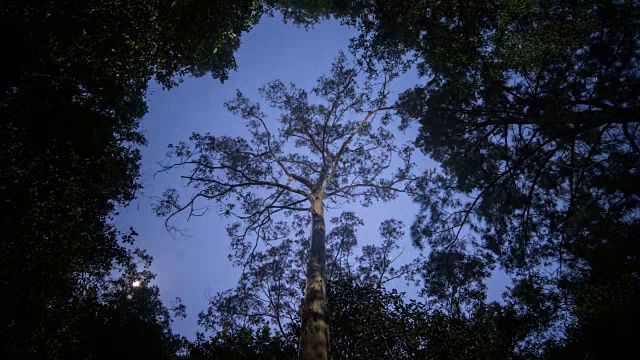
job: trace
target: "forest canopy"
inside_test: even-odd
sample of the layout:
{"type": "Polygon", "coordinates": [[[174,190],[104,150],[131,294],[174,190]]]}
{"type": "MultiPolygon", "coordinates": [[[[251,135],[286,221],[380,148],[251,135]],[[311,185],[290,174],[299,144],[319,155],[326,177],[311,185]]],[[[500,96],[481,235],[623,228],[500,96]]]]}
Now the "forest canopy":
{"type": "Polygon", "coordinates": [[[5,301],[0,313],[0,352],[4,358],[57,358],[274,359],[380,358],[433,359],[606,359],[615,352],[632,353],[638,334],[640,291],[638,229],[640,143],[639,5],[634,1],[531,1],[525,0],[455,1],[234,1],[174,0],[40,1],[3,1],[0,11],[6,57],[0,80],[0,198],[1,202],[0,274],[5,301]],[[178,189],[167,191],[155,210],[163,217],[182,211],[199,214],[195,200],[207,199],[236,223],[229,223],[232,264],[243,271],[236,287],[214,294],[198,318],[203,331],[193,341],[172,332],[172,318],[187,315],[180,301],[164,305],[150,269],[152,257],[136,246],[137,231],[113,226],[118,211],[140,196],[141,147],[147,143],[140,122],[147,112],[149,83],[170,91],[186,79],[207,76],[222,82],[237,68],[235,55],[243,36],[265,16],[276,16],[310,31],[329,18],[355,31],[349,46],[310,90],[274,81],[261,88],[262,105],[240,93],[226,103],[227,110],[248,123],[248,138],[195,133],[190,140],[171,147],[174,162],[155,170],[190,169],[186,177],[196,196],[181,203],[178,189]],[[402,193],[420,206],[411,224],[389,217],[378,225],[350,209],[336,212],[343,203],[376,208],[402,193]],[[498,269],[512,278],[499,303],[487,299],[487,279],[498,269]],[[410,69],[417,71],[419,83],[391,99],[387,85],[410,69]],[[414,140],[401,144],[396,132],[418,127],[414,140]],[[411,297],[391,287],[400,279],[418,296],[411,297]],[[264,121],[266,106],[281,112],[275,122],[264,121]],[[378,227],[378,234],[363,240],[362,227],[378,227]],[[404,249],[398,244],[408,236],[415,246],[404,249]],[[402,251],[412,254],[408,262],[397,262],[402,251]],[[437,163],[435,168],[426,167],[426,158],[437,163]]]}

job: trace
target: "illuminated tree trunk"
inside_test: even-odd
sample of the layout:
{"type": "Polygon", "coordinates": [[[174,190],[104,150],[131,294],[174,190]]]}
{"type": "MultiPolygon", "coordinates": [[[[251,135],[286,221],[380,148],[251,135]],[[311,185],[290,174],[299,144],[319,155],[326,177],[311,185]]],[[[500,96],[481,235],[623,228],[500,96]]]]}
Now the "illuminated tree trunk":
{"type": "Polygon", "coordinates": [[[322,199],[322,195],[316,195],[311,209],[312,215],[311,243],[307,268],[305,292],[301,310],[302,322],[298,359],[303,360],[328,360],[329,336],[327,319],[326,278],[325,268],[326,256],[325,224],[322,199]]]}

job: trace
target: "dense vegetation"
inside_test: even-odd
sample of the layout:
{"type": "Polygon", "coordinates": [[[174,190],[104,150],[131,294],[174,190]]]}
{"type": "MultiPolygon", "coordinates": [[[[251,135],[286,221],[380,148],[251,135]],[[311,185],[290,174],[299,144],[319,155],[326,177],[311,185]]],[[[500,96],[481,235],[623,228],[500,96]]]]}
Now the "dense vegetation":
{"type": "Polygon", "coordinates": [[[134,233],[121,234],[109,224],[115,208],[132,200],[138,189],[139,153],[136,147],[146,142],[139,129],[139,122],[146,111],[145,94],[149,81],[154,78],[167,88],[177,84],[181,76],[211,74],[222,81],[235,66],[233,54],[238,47],[240,33],[259,19],[262,10],[254,2],[152,1],[4,1],[0,6],[0,25],[5,36],[4,46],[6,57],[0,81],[0,141],[3,145],[0,154],[0,192],[2,199],[0,266],[4,304],[0,312],[0,345],[3,353],[31,352],[54,358],[76,346],[81,324],[94,311],[84,299],[87,293],[94,292],[117,263],[126,259],[134,233]]]}
{"type": "MultiPolygon", "coordinates": [[[[306,215],[287,214],[291,220],[286,239],[247,254],[245,238],[236,242],[244,272],[237,287],[215,295],[199,320],[206,333],[191,342],[171,331],[171,312],[182,317],[185,309],[179,304],[163,305],[148,269],[151,257],[135,247],[135,231],[122,232],[110,225],[116,208],[133,200],[139,188],[139,148],[145,141],[138,124],[146,111],[145,94],[151,80],[170,90],[185,76],[212,76],[222,82],[235,67],[234,55],[245,32],[265,14],[278,12],[296,24],[308,27],[331,16],[360,31],[351,43],[355,63],[370,78],[387,74],[392,77],[415,65],[424,84],[405,91],[394,105],[378,102],[385,93],[356,93],[344,63],[338,78],[322,78],[314,92],[329,101],[325,107],[306,103],[306,93],[274,83],[264,90],[268,101],[282,108],[290,128],[284,136],[308,136],[309,154],[323,158],[318,164],[293,156],[288,161],[302,163],[299,173],[283,172],[284,181],[303,183],[320,170],[322,190],[370,200],[393,198],[387,190],[399,183],[422,206],[410,230],[417,254],[428,247],[431,251],[400,267],[394,263],[403,226],[393,218],[381,223],[378,244],[358,247],[357,229],[367,221],[348,211],[332,218],[326,232],[326,307],[330,338],[327,344],[332,358],[483,359],[603,359],[635,351],[634,342],[640,334],[640,246],[637,242],[640,193],[640,124],[639,6],[634,1],[540,1],[518,0],[464,1],[262,1],[146,0],[56,1],[4,1],[0,6],[0,26],[5,36],[5,65],[0,76],[0,201],[0,279],[4,302],[0,314],[0,353],[3,358],[94,358],[295,359],[304,313],[300,313],[309,243],[306,215]],[[440,164],[440,170],[420,169],[419,176],[402,169],[388,182],[373,183],[377,158],[363,150],[368,146],[402,152],[387,134],[367,125],[363,147],[313,149],[315,136],[324,134],[306,119],[327,118],[339,107],[366,112],[368,104],[391,110],[383,120],[385,126],[420,126],[414,147],[440,164]],[[487,301],[485,280],[497,266],[513,276],[501,303],[487,301]],[[396,279],[408,279],[420,293],[420,300],[411,300],[387,286],[396,279]],[[345,151],[351,173],[333,180],[324,177],[345,151]],[[379,191],[360,193],[345,187],[350,176],[367,178],[379,191]]],[[[296,207],[291,196],[276,192],[265,200],[251,195],[240,199],[255,207],[256,203],[296,207]]],[[[246,118],[259,115],[254,105],[240,95],[228,108],[246,118]]],[[[273,169],[250,168],[231,156],[229,166],[242,165],[258,180],[273,169]]],[[[277,159],[269,141],[254,119],[254,135],[277,159]]],[[[284,230],[280,224],[264,222],[271,233],[284,230]]],[[[356,125],[335,130],[346,137],[356,125]]],[[[194,137],[204,144],[215,137],[194,137]]]]}

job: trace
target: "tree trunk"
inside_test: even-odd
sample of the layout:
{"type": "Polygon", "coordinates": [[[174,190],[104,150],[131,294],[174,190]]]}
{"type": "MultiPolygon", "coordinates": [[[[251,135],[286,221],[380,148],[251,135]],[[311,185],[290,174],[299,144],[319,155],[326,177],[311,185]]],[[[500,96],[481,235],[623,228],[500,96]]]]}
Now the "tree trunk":
{"type": "Polygon", "coordinates": [[[326,294],[326,276],[325,272],[326,254],[325,225],[322,198],[322,194],[315,198],[311,211],[312,215],[311,244],[307,269],[305,292],[301,310],[302,321],[298,359],[303,360],[328,360],[329,336],[326,311],[327,307],[326,294]]]}

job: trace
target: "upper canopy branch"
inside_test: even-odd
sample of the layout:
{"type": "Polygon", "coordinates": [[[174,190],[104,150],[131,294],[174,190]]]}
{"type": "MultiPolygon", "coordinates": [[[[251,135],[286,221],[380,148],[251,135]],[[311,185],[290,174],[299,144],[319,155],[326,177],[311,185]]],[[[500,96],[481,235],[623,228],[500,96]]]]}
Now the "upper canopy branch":
{"type": "Polygon", "coordinates": [[[398,179],[387,184],[360,183],[352,184],[344,186],[332,191],[326,193],[326,197],[329,197],[345,192],[350,189],[359,188],[371,188],[385,190],[389,190],[400,193],[405,193],[412,194],[414,193],[411,188],[411,184],[415,182],[419,178],[413,177],[411,178],[404,178],[398,179]],[[403,182],[405,183],[403,188],[393,187],[398,184],[403,182]]]}
{"type": "MultiPolygon", "coordinates": [[[[230,225],[230,236],[238,258],[247,258],[255,245],[246,238],[255,235],[262,239],[274,239],[288,230],[280,225],[282,213],[310,210],[310,204],[304,203],[333,197],[350,202],[358,198],[366,205],[377,199],[390,200],[399,192],[410,193],[415,180],[411,173],[411,146],[400,147],[395,144],[393,132],[387,128],[387,118],[378,125],[371,125],[379,112],[395,109],[395,106],[385,106],[387,77],[380,91],[373,90],[370,77],[358,84],[357,70],[347,66],[347,59],[342,54],[333,66],[331,76],[322,76],[311,91],[315,96],[312,100],[304,90],[275,81],[260,89],[261,96],[280,113],[270,121],[257,103],[252,102],[240,92],[224,105],[231,113],[240,115],[246,122],[249,135],[248,139],[195,134],[191,137],[192,147],[183,143],[171,148],[170,155],[178,158],[175,163],[162,167],[165,171],[181,167],[189,167],[188,173],[181,176],[199,192],[196,197],[214,200],[222,209],[223,214],[241,220],[240,225],[230,225]],[[392,167],[397,160],[402,164],[393,172],[392,167]],[[303,185],[299,188],[291,185],[294,180],[303,185]],[[352,118],[364,113],[364,119],[352,118]],[[366,106],[373,106],[373,110],[365,111],[366,106]]],[[[186,208],[179,205],[176,196],[170,202],[178,213],[186,208]]],[[[193,205],[194,196],[187,203],[193,205]]]]}
{"type": "Polygon", "coordinates": [[[280,159],[276,155],[273,150],[271,145],[271,141],[272,135],[264,121],[262,117],[253,114],[252,116],[260,122],[266,134],[268,151],[273,159],[279,166],[287,177],[290,177],[306,186],[308,189],[312,189],[312,185],[309,180],[301,176],[294,174],[288,170],[280,159]]]}
{"type": "Polygon", "coordinates": [[[345,139],[340,148],[335,158],[332,163],[331,169],[328,174],[326,179],[319,193],[323,193],[326,188],[330,183],[342,156],[346,150],[348,145],[355,135],[362,130],[365,125],[369,120],[370,117],[380,111],[395,109],[395,106],[389,106],[387,107],[381,107],[368,111],[367,114],[360,123],[358,127],[345,139]]]}
{"type": "MultiPolygon", "coordinates": [[[[180,177],[191,181],[195,181],[205,183],[212,183],[226,187],[231,188],[254,186],[270,186],[289,191],[293,193],[301,195],[307,198],[311,195],[310,194],[294,187],[274,181],[265,181],[252,178],[239,168],[226,164],[215,165],[207,164],[201,161],[195,160],[184,160],[164,167],[161,171],[167,171],[174,168],[189,165],[196,165],[192,172],[192,175],[184,175],[180,177]],[[198,168],[204,168],[212,171],[217,170],[223,170],[230,171],[239,175],[246,181],[243,182],[231,183],[218,180],[214,177],[200,177],[193,175],[198,172],[198,168]]],[[[295,178],[295,175],[288,175],[295,178]]]]}
{"type": "Polygon", "coordinates": [[[189,176],[180,176],[183,178],[187,179],[191,181],[198,181],[204,183],[208,182],[223,186],[227,188],[223,191],[212,196],[215,197],[221,196],[229,191],[235,188],[243,187],[258,186],[274,187],[304,196],[308,198],[310,194],[296,188],[291,187],[287,185],[269,181],[261,181],[255,180],[249,181],[242,183],[228,183],[222,182],[212,178],[201,178],[189,176]]]}

